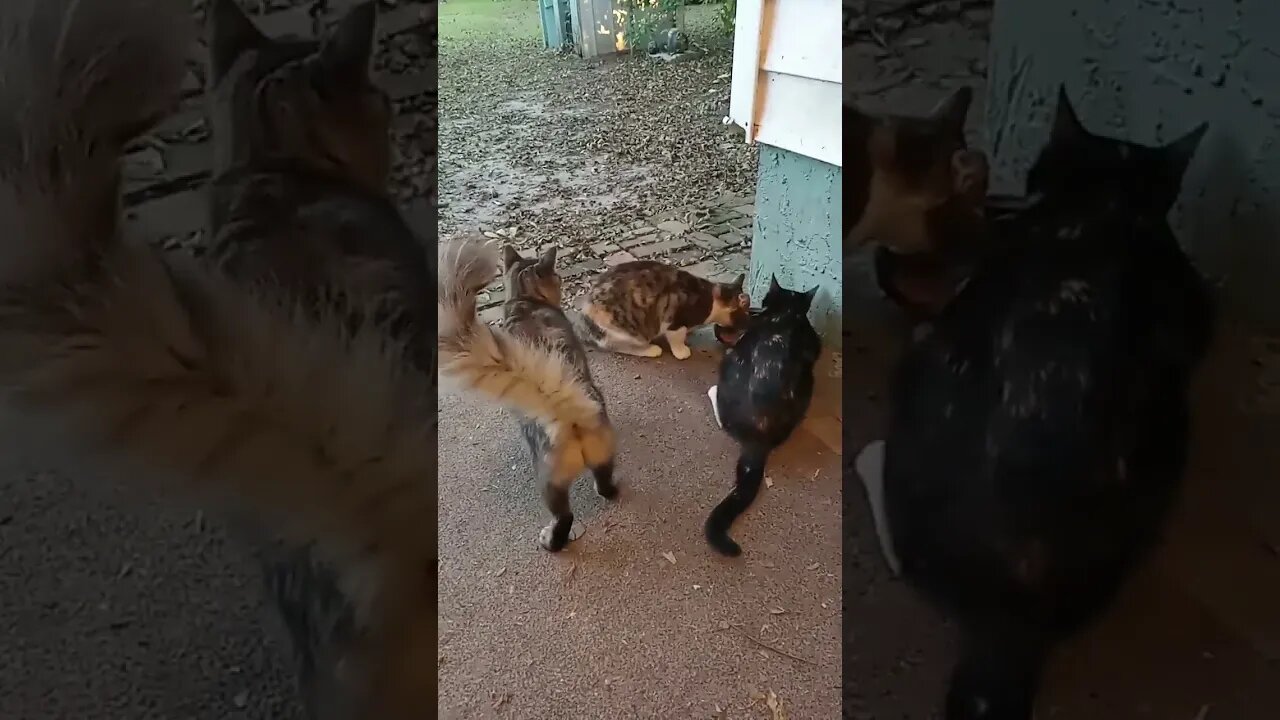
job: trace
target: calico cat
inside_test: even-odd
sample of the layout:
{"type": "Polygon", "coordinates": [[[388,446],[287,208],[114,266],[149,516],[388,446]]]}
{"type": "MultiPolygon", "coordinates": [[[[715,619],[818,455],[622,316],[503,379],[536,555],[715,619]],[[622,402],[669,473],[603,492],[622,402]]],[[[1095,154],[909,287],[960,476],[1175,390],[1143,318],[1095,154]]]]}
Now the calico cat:
{"type": "Polygon", "coordinates": [[[1148,147],[1092,134],[1082,127],[1064,91],[1060,91],[1053,133],[1028,174],[1029,207],[990,228],[992,244],[963,289],[935,320],[932,332],[908,349],[895,376],[889,433],[883,446],[870,446],[857,461],[871,496],[887,554],[908,582],[958,621],[963,638],[946,701],[947,720],[1029,720],[1042,670],[1051,650],[1106,609],[1132,569],[1154,545],[1183,478],[1189,437],[1190,383],[1211,338],[1214,313],[1210,292],[1172,234],[1166,219],[1205,127],[1163,147],[1148,147]]]}
{"type": "Polygon", "coordinates": [[[504,246],[502,263],[507,292],[502,321],[492,329],[475,316],[475,298],[498,270],[495,247],[479,237],[444,244],[439,255],[442,373],[461,380],[465,385],[491,384],[500,390],[499,399],[516,410],[553,521],[540,532],[539,543],[546,551],[559,552],[569,541],[574,518],[568,499],[569,488],[585,468],[593,471],[596,492],[607,499],[617,497],[614,477],[615,436],[607,414],[604,398],[594,383],[583,348],[561,306],[561,280],[555,270],[556,249],[552,247],[537,259],[523,259],[512,246],[504,246]],[[536,404],[523,397],[540,392],[546,400],[536,404]]]}
{"type": "Polygon", "coordinates": [[[212,77],[227,104],[215,108],[220,174],[214,211],[220,244],[250,248],[208,262],[125,238],[119,204],[121,149],[175,106],[193,33],[186,7],[166,0],[11,0],[0,5],[0,116],[0,218],[0,383],[7,401],[32,416],[64,446],[127,461],[132,473],[225,501],[267,535],[264,563],[299,655],[304,701],[311,717],[416,718],[435,702],[435,418],[434,355],[422,336],[431,322],[419,295],[431,290],[434,258],[414,245],[376,185],[383,169],[377,132],[347,133],[365,119],[378,126],[386,105],[366,81],[374,9],[358,7],[323,44],[274,43],[261,37],[229,0],[214,0],[209,7],[212,77]],[[340,250],[358,259],[343,270],[340,250]]]}
{"type": "Polygon", "coordinates": [[[982,239],[989,170],[985,154],[967,147],[964,130],[973,92],[965,86],[949,96],[925,117],[872,115],[850,105],[845,106],[846,156],[844,164],[852,181],[845,184],[844,251],[847,256],[871,240],[875,240],[874,263],[876,280],[884,294],[918,320],[933,316],[953,297],[982,239]]]}
{"type": "Polygon", "coordinates": [[[714,508],[705,523],[705,537],[714,550],[727,556],[741,555],[741,548],[728,534],[729,527],[753,502],[759,491],[768,457],[773,450],[784,442],[804,418],[811,400],[814,383],[814,368],[821,350],[820,340],[807,316],[817,288],[802,293],[780,287],[775,276],[764,299],[762,310],[753,315],[742,336],[726,350],[721,362],[718,383],[709,392],[717,422],[740,446],[734,489],[714,508]]]}
{"type": "Polygon", "coordinates": [[[732,283],[715,283],[675,267],[656,261],[633,261],[618,265],[597,276],[592,282],[582,308],[583,339],[603,349],[645,357],[659,357],[663,349],[654,342],[664,336],[674,357],[683,361],[692,355],[685,341],[689,330],[710,323],[732,328],[743,321],[750,304],[749,298],[742,290],[745,275],[741,275],[732,283]]]}

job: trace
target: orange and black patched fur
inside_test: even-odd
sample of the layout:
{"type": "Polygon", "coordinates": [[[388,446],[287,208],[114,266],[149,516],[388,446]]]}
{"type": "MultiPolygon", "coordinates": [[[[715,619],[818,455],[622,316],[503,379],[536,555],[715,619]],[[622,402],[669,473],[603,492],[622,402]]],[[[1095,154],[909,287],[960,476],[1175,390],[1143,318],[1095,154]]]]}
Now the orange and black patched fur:
{"type": "Polygon", "coordinates": [[[876,278],[886,295],[918,319],[934,316],[953,296],[982,240],[989,167],[984,154],[968,148],[963,130],[973,93],[968,87],[959,89],[924,117],[913,117],[869,114],[849,104],[844,109],[846,181],[844,187],[844,255],[850,255],[868,243],[874,243],[876,278]]]}
{"type": "Polygon", "coordinates": [[[743,291],[744,274],[731,283],[715,283],[659,261],[634,261],[621,264],[602,273],[593,279],[582,308],[584,331],[583,338],[602,349],[646,357],[659,357],[663,350],[654,341],[665,338],[673,356],[682,361],[692,354],[686,343],[687,333],[696,327],[712,323],[730,329],[742,323],[749,309],[750,299],[743,291]]]}

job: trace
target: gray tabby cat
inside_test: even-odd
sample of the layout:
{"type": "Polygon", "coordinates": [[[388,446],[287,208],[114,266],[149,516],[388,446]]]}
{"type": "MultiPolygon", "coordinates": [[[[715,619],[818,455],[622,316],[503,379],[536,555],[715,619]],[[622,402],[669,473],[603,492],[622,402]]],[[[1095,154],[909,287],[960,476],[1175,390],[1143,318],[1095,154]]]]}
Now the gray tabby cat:
{"type": "Polygon", "coordinates": [[[213,209],[214,251],[201,260],[129,240],[122,229],[119,201],[121,148],[173,109],[191,40],[189,9],[171,0],[5,0],[0,12],[0,228],[0,383],[5,401],[46,422],[40,426],[69,448],[125,460],[138,475],[221,497],[270,536],[263,563],[299,656],[304,699],[310,718],[416,720],[435,704],[435,353],[426,342],[434,260],[385,197],[387,103],[368,80],[374,15],[372,3],[356,8],[323,43],[273,42],[261,36],[230,0],[214,0],[209,7],[217,162],[213,209]]]}
{"type": "Polygon", "coordinates": [[[603,396],[592,379],[585,351],[561,305],[561,279],[555,269],[556,249],[551,247],[538,258],[522,258],[512,246],[504,247],[501,261],[507,295],[501,321],[493,328],[476,318],[475,303],[476,293],[485,287],[498,269],[497,249],[481,237],[441,245],[438,258],[440,290],[439,317],[441,375],[474,387],[483,382],[495,386],[493,398],[519,411],[520,423],[552,521],[539,534],[539,543],[546,551],[559,552],[569,541],[574,518],[569,501],[569,490],[583,470],[592,470],[598,495],[613,499],[618,492],[614,480],[615,437],[603,396]],[[536,386],[549,402],[534,404],[520,400],[536,386]],[[507,370],[500,370],[494,358],[505,355],[507,370]]]}
{"type": "Polygon", "coordinates": [[[636,261],[619,264],[593,279],[582,308],[584,339],[603,349],[645,357],[659,357],[663,349],[654,342],[664,336],[674,357],[683,361],[692,355],[685,341],[689,330],[710,323],[732,328],[744,323],[751,301],[743,291],[744,274],[731,283],[715,283],[670,265],[655,261],[636,261]]]}

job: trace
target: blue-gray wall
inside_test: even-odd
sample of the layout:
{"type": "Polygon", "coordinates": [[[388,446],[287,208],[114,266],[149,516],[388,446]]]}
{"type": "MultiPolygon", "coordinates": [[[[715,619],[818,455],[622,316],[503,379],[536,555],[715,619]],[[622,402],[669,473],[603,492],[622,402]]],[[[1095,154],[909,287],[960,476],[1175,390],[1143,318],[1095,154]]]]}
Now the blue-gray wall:
{"type": "Polygon", "coordinates": [[[1058,85],[1064,81],[1083,122],[1090,130],[1149,144],[1171,141],[1204,120],[1211,126],[1188,172],[1182,200],[1172,217],[1176,231],[1207,274],[1226,279],[1225,296],[1237,309],[1268,325],[1280,324],[1280,0],[996,0],[992,32],[986,146],[993,156],[994,192],[1019,192],[1030,160],[1046,137],[1058,85]]]}
{"type": "Polygon", "coordinates": [[[785,288],[803,291],[819,285],[810,315],[815,327],[828,345],[839,347],[841,335],[842,279],[840,250],[841,190],[841,169],[835,166],[762,143],[760,149],[755,218],[748,290],[755,304],[764,298],[773,273],[785,288]]]}

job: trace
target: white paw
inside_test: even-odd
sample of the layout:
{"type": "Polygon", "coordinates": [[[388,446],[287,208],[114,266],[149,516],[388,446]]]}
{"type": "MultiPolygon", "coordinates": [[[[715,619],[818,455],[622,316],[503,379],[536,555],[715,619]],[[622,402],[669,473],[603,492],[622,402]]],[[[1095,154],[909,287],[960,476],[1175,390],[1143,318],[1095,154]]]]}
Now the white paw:
{"type": "Polygon", "coordinates": [[[660,356],[664,353],[660,345],[653,344],[640,353],[644,357],[655,358],[660,356]]]}
{"type": "Polygon", "coordinates": [[[672,354],[676,359],[681,360],[688,359],[691,355],[691,349],[686,345],[673,345],[671,349],[672,354]]]}
{"type": "Polygon", "coordinates": [[[869,504],[871,508],[873,522],[883,555],[894,576],[901,575],[901,563],[894,550],[891,533],[884,504],[884,473],[885,445],[884,441],[877,441],[866,445],[855,461],[855,468],[860,476],[866,490],[869,504]]]}

